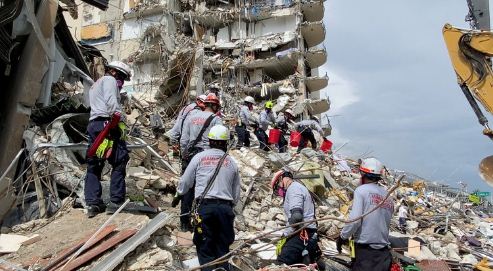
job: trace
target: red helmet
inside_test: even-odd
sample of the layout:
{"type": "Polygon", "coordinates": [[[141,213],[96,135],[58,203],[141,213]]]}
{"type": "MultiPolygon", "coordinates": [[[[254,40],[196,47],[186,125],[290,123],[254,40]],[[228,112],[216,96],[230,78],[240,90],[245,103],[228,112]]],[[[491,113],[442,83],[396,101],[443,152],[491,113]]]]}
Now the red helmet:
{"type": "Polygon", "coordinates": [[[281,177],[284,171],[282,170],[280,170],[276,172],[273,177],[271,181],[271,188],[274,189],[275,189],[278,184],[281,180],[282,179],[281,177]]]}
{"type": "Polygon", "coordinates": [[[206,104],[211,103],[209,104],[213,104],[220,105],[220,101],[215,94],[211,93],[207,95],[207,97],[204,102],[206,104]]]}
{"type": "Polygon", "coordinates": [[[280,170],[274,174],[274,176],[271,181],[271,188],[273,189],[273,193],[278,196],[280,197],[284,197],[286,193],[285,189],[279,185],[283,178],[286,177],[293,179],[293,175],[291,172],[284,170],[280,170]]]}

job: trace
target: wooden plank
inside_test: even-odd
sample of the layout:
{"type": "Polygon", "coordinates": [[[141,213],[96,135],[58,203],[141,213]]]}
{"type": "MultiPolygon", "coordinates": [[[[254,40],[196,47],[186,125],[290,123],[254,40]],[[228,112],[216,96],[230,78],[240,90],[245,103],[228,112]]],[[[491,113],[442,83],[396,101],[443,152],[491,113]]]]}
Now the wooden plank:
{"type": "Polygon", "coordinates": [[[418,241],[411,239],[409,239],[408,242],[408,256],[414,258],[418,258],[421,253],[421,243],[418,241]]]}
{"type": "MultiPolygon", "coordinates": [[[[138,231],[135,229],[127,229],[117,233],[107,240],[96,246],[91,249],[82,255],[73,260],[64,267],[63,271],[69,271],[74,270],[83,265],[97,256],[101,254],[125,240],[134,235],[138,231]]],[[[62,270],[60,267],[59,271],[62,270]]]]}
{"type": "MultiPolygon", "coordinates": [[[[53,261],[44,268],[43,267],[42,271],[46,271],[51,270],[55,267],[56,268],[60,263],[64,263],[71,254],[72,254],[80,248],[89,240],[92,235],[91,233],[90,235],[81,240],[77,243],[71,247],[68,248],[62,251],[59,256],[54,259],[53,261]]],[[[93,245],[108,235],[116,229],[116,225],[112,224],[105,227],[96,237],[91,243],[91,245],[93,245]]]]}
{"type": "Polygon", "coordinates": [[[450,271],[450,269],[448,265],[445,261],[441,260],[424,260],[420,262],[415,265],[420,268],[423,271],[450,271]]]}
{"type": "MultiPolygon", "coordinates": [[[[43,190],[39,176],[36,163],[37,162],[33,161],[32,166],[33,177],[34,176],[35,189],[37,196],[39,208],[39,217],[42,218],[46,217],[46,213],[47,211],[45,199],[43,190]]],[[[34,161],[34,157],[32,158],[34,161]]]]}
{"type": "Polygon", "coordinates": [[[90,270],[95,271],[104,271],[113,270],[124,258],[127,255],[145,241],[150,238],[151,234],[152,234],[165,225],[173,216],[169,215],[164,212],[161,212],[155,217],[135,235],[120,246],[116,249],[107,257],[97,264],[90,270]]]}

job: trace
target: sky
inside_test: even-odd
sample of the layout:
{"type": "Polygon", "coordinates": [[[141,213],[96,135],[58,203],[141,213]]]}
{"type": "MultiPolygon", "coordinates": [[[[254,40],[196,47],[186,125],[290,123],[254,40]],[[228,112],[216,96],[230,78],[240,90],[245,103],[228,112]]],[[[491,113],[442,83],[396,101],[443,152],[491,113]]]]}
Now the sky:
{"type": "MultiPolygon", "coordinates": [[[[345,144],[338,153],[353,158],[375,156],[390,168],[408,171],[428,179],[449,184],[457,188],[459,181],[467,183],[469,192],[475,189],[493,192],[492,188],[480,179],[477,168],[482,158],[493,154],[493,142],[482,134],[482,129],[458,85],[441,32],[443,25],[448,22],[457,27],[469,28],[469,24],[463,20],[468,12],[466,0],[427,0],[400,1],[390,0],[367,1],[327,0],[325,4],[324,22],[326,29],[325,45],[328,56],[327,61],[320,69],[320,73],[329,75],[329,85],[324,91],[332,102],[329,113],[333,129],[331,137],[335,149],[345,144]]],[[[493,117],[483,110],[493,125],[493,117]]]]}

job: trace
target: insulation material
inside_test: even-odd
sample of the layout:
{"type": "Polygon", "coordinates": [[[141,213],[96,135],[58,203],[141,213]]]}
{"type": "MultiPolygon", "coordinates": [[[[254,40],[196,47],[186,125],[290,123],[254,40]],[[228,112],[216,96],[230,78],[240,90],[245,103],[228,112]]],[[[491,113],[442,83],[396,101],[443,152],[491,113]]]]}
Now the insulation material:
{"type": "Polygon", "coordinates": [[[81,39],[84,40],[95,40],[108,37],[111,35],[111,30],[110,26],[106,23],[98,23],[100,24],[91,25],[82,27],[81,32],[81,39]]]}

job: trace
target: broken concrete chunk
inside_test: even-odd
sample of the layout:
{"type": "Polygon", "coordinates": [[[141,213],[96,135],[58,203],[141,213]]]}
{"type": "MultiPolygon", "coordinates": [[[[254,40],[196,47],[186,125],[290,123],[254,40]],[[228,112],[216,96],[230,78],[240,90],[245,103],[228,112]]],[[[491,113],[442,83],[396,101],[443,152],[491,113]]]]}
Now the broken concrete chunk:
{"type": "Polygon", "coordinates": [[[31,238],[25,236],[14,234],[0,234],[0,254],[5,253],[9,253],[16,252],[21,246],[23,242],[25,242],[31,238]]]}

